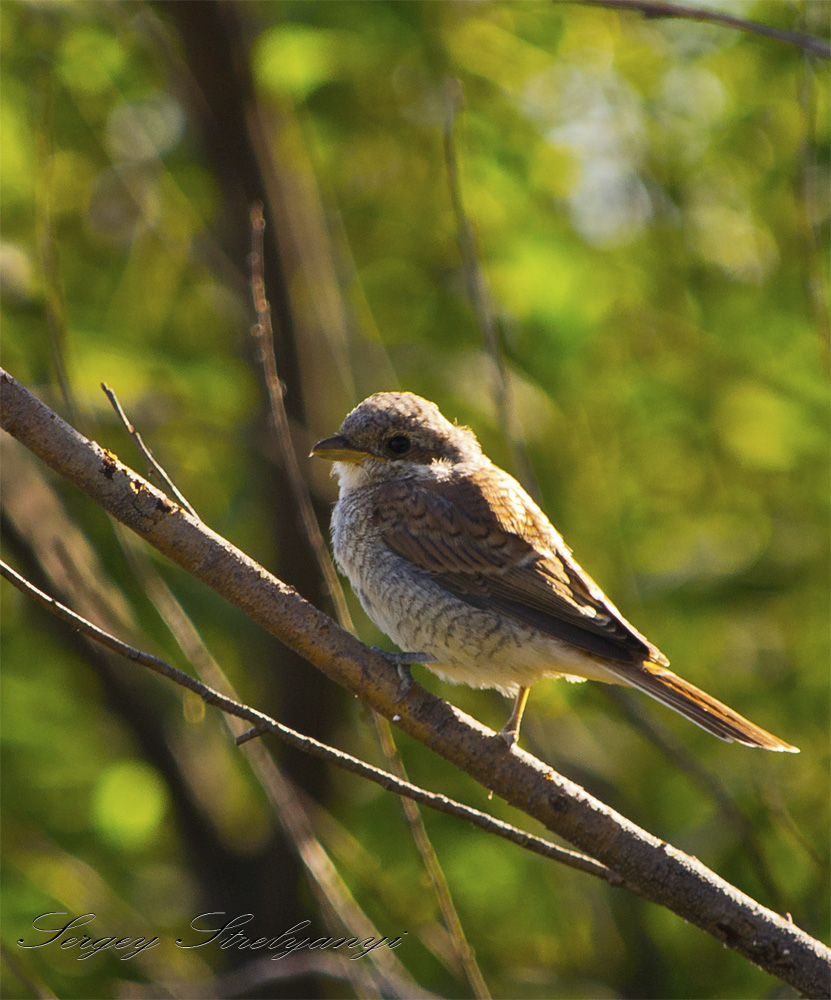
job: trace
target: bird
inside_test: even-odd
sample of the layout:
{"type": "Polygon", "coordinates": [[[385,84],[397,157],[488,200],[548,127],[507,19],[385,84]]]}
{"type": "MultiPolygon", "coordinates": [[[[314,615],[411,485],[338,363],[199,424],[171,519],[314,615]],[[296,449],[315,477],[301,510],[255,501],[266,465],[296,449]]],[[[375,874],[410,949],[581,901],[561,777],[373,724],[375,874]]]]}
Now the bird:
{"type": "Polygon", "coordinates": [[[591,680],[637,688],[722,740],[775,751],[798,752],[797,748],[776,737],[669,670],[669,659],[628,621],[576,561],[560,534],[520,484],[486,457],[472,429],[447,421],[435,403],[409,392],[377,392],[349,411],[337,433],[316,443],[309,456],[332,461],[340,492],[330,520],[335,563],[347,578],[370,619],[401,648],[389,657],[409,685],[408,663],[422,663],[446,681],[495,690],[514,699],[512,713],[498,735],[511,749],[517,741],[530,686],[543,678],[563,677],[571,681],[591,680]]]}

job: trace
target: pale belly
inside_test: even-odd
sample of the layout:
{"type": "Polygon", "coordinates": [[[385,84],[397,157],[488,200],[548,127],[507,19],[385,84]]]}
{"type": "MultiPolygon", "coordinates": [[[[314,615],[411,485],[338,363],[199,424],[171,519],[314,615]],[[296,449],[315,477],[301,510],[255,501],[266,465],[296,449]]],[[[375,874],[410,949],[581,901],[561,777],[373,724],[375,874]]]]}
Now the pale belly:
{"type": "Polygon", "coordinates": [[[563,643],[505,615],[477,609],[443,588],[427,575],[371,539],[361,539],[345,547],[337,529],[333,534],[337,562],[351,583],[370,619],[405,652],[430,654],[436,660],[425,665],[445,680],[478,688],[492,688],[510,696],[544,678],[561,676],[576,681],[588,678],[613,682],[601,663],[567,643],[563,643]]]}

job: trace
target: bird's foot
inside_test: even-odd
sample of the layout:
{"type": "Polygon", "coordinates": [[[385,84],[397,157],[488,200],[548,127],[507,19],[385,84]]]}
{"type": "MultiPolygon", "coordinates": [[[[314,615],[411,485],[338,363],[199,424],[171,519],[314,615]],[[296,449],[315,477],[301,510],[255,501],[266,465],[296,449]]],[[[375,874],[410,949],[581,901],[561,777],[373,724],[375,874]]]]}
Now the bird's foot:
{"type": "Polygon", "coordinates": [[[517,728],[509,728],[509,722],[497,733],[495,738],[503,742],[510,751],[517,742],[519,734],[517,728]]]}
{"type": "Polygon", "coordinates": [[[418,652],[391,652],[372,647],[374,652],[378,653],[394,667],[401,681],[401,685],[395,699],[395,703],[403,701],[410,689],[413,682],[412,674],[409,668],[409,664],[423,664],[435,662],[436,658],[430,654],[418,652]]]}
{"type": "Polygon", "coordinates": [[[511,715],[496,737],[504,742],[509,750],[517,743],[522,719],[530,690],[528,687],[522,687],[517,693],[511,715]]]}

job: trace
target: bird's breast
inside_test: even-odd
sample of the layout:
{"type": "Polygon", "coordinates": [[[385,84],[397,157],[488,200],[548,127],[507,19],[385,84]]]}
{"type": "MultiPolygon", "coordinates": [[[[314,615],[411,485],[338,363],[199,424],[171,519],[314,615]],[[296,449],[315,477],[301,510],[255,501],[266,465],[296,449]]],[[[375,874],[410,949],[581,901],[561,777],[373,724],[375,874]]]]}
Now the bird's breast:
{"type": "Polygon", "coordinates": [[[509,695],[543,677],[560,673],[586,676],[583,654],[538,633],[531,628],[504,615],[477,608],[453,595],[431,576],[392,551],[372,524],[373,501],[371,488],[342,492],[332,516],[332,540],[337,565],[347,578],[370,619],[404,651],[428,653],[439,662],[427,665],[446,679],[476,687],[496,688],[509,695]]]}

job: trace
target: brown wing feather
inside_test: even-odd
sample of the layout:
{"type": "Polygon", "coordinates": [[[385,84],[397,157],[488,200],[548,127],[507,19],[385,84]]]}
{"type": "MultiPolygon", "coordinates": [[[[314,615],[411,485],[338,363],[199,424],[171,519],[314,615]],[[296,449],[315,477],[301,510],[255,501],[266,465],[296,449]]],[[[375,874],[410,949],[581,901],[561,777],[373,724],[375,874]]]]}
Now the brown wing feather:
{"type": "Polygon", "coordinates": [[[437,582],[474,607],[503,611],[545,633],[600,656],[625,663],[639,663],[646,659],[666,665],[666,658],[626,621],[588,575],[584,573],[549,522],[510,476],[491,465],[438,479],[392,481],[376,489],[373,526],[390,549],[433,576],[437,582]]]}

